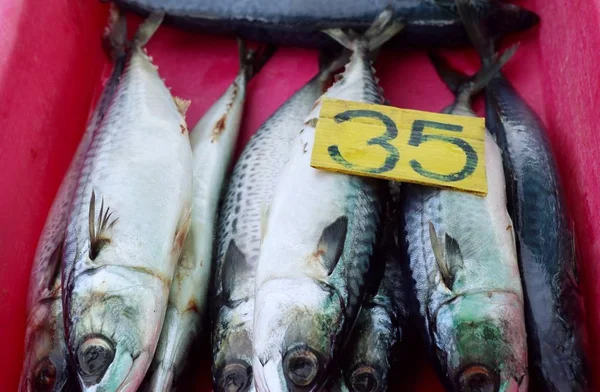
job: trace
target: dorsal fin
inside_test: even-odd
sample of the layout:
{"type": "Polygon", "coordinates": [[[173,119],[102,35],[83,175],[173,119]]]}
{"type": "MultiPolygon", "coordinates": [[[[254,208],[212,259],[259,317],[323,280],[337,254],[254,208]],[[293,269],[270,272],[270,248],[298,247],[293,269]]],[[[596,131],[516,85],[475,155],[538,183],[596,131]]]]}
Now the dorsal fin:
{"type": "Polygon", "coordinates": [[[231,240],[224,256],[222,278],[222,290],[224,299],[229,299],[234,288],[236,277],[242,272],[247,270],[247,265],[245,256],[237,246],[234,240],[231,240]]]}
{"type": "Polygon", "coordinates": [[[89,209],[89,235],[90,245],[89,256],[91,260],[94,260],[98,255],[103,246],[110,243],[110,238],[107,233],[115,225],[119,218],[114,218],[111,222],[112,213],[108,207],[104,211],[104,198],[101,202],[101,206],[97,221],[96,223],[95,206],[95,192],[92,190],[89,209]]]}
{"type": "Polygon", "coordinates": [[[341,216],[324,229],[318,243],[317,250],[317,254],[321,256],[324,268],[328,271],[328,275],[332,273],[342,254],[347,232],[348,220],[346,216],[341,216]]]}
{"type": "Polygon", "coordinates": [[[429,222],[429,228],[430,240],[436,262],[442,278],[443,282],[448,289],[452,290],[456,278],[456,274],[464,265],[462,254],[457,241],[446,233],[445,236],[445,245],[443,249],[436,232],[435,228],[431,222],[429,222]]]}

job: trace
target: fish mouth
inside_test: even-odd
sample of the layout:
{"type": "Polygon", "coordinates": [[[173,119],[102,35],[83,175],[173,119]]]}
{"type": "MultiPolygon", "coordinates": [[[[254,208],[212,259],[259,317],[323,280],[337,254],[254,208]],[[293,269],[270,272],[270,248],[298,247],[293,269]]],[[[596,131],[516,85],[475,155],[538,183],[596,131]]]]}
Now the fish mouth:
{"type": "Polygon", "coordinates": [[[458,378],[458,386],[459,391],[470,392],[495,392],[500,391],[499,387],[499,375],[491,369],[481,364],[475,364],[470,366],[469,366],[462,370],[458,378]]]}
{"type": "Polygon", "coordinates": [[[376,392],[382,390],[382,382],[380,373],[372,366],[366,365],[364,366],[360,366],[353,371],[349,378],[347,384],[351,392],[376,392]]]}
{"type": "Polygon", "coordinates": [[[246,361],[240,360],[235,360],[227,363],[220,369],[218,370],[215,388],[216,392],[245,392],[249,390],[252,384],[253,376],[252,368],[246,361]]]}
{"type": "Polygon", "coordinates": [[[288,390],[287,386],[283,383],[278,371],[281,367],[281,358],[278,360],[271,359],[263,364],[261,360],[256,357],[253,362],[254,379],[257,392],[283,392],[288,390]]]}

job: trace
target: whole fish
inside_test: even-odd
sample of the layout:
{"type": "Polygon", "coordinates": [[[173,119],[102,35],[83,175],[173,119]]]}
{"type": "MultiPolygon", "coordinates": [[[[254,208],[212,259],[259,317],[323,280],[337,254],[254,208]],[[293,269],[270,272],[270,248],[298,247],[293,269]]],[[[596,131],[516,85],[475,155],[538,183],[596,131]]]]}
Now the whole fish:
{"type": "Polygon", "coordinates": [[[247,84],[254,75],[271,55],[273,51],[268,49],[256,56],[253,51],[247,51],[244,44],[240,40],[240,69],[234,81],[220,98],[213,105],[194,128],[190,136],[193,156],[192,212],[190,229],[172,284],[165,320],[153,362],[150,386],[150,391],[170,391],[175,378],[181,373],[188,352],[194,339],[201,331],[201,323],[206,311],[213,247],[213,235],[219,199],[225,178],[233,153],[239,132],[245,100],[247,84]]]}
{"type": "MultiPolygon", "coordinates": [[[[486,117],[488,129],[496,136],[504,158],[509,209],[514,220],[521,274],[525,297],[525,310],[528,341],[530,370],[537,384],[545,391],[588,391],[587,362],[583,343],[585,332],[583,302],[579,288],[573,227],[569,219],[556,164],[543,122],[521,97],[506,78],[499,71],[486,87],[486,117]]],[[[459,0],[466,25],[485,64],[493,60],[493,44],[479,24],[479,16],[464,1],[459,0]]]]}
{"type": "MultiPolygon", "coordinates": [[[[338,0],[331,2],[316,0],[251,1],[223,0],[216,2],[201,0],[116,0],[120,5],[143,14],[151,12],[167,12],[167,21],[178,26],[213,33],[234,33],[242,38],[279,44],[319,47],[331,47],[335,43],[320,31],[332,28],[350,28],[358,30],[367,29],[372,21],[382,9],[389,5],[393,7],[395,18],[407,25],[398,38],[401,44],[416,46],[445,46],[470,43],[458,14],[453,0],[338,0]]],[[[475,0],[481,5],[490,8],[490,23],[493,33],[500,34],[525,30],[537,24],[539,19],[536,14],[523,8],[497,0],[475,0]]]]}
{"type": "Polygon", "coordinates": [[[399,188],[396,184],[392,184],[392,198],[387,202],[386,215],[381,243],[375,253],[375,258],[381,258],[383,270],[383,277],[375,291],[374,295],[366,300],[362,307],[348,345],[348,351],[344,355],[342,366],[345,383],[350,392],[375,392],[386,391],[388,386],[388,375],[393,359],[395,346],[401,342],[404,330],[408,322],[408,309],[404,291],[403,273],[400,257],[399,233],[400,227],[400,207],[399,188]]]}
{"type": "MultiPolygon", "coordinates": [[[[253,357],[254,377],[258,391],[319,391],[326,384],[334,359],[346,342],[363,300],[380,219],[380,195],[382,182],[372,179],[315,170],[310,165],[316,123],[322,106],[320,98],[306,120],[304,128],[297,130],[290,158],[284,168],[267,213],[268,218],[263,231],[264,238],[257,267],[253,357]]],[[[401,29],[402,25],[392,21],[392,12],[388,9],[379,15],[371,27],[363,35],[334,29],[327,32],[352,52],[352,56],[341,77],[322,97],[332,97],[361,102],[382,104],[384,100],[368,56],[401,29]]]]}
{"type": "Polygon", "coordinates": [[[86,391],[134,391],[141,382],[151,362],[163,323],[172,277],[188,229],[192,179],[192,156],[184,113],[184,103],[173,98],[143,48],[160,24],[163,15],[153,15],[141,25],[129,47],[127,64],[114,97],[100,125],[93,134],[77,184],[69,216],[64,244],[63,299],[67,343],[72,362],[82,388],[86,391]]]}
{"type": "Polygon", "coordinates": [[[265,207],[269,204],[284,162],[289,159],[291,144],[316,100],[323,92],[333,72],[343,65],[344,56],[324,65],[318,74],[281,106],[260,128],[245,147],[235,166],[220,209],[215,275],[213,286],[214,307],[212,324],[213,370],[214,391],[241,392],[254,389],[252,374],[252,324],[254,309],[255,270],[261,242],[261,229],[265,207]]]}
{"type": "Polygon", "coordinates": [[[61,286],[62,248],[70,205],[81,167],[93,133],[100,124],[113,97],[125,64],[124,44],[126,39],[124,26],[114,24],[117,20],[113,18],[110,22],[105,39],[110,42],[114,67],[94,111],[56,195],[42,231],[33,261],[27,305],[27,327],[25,335],[25,358],[19,388],[21,392],[52,391],[56,392],[71,390],[74,382],[70,376],[68,367],[67,348],[64,338],[63,310],[61,298],[61,286]]]}
{"type": "MultiPolygon", "coordinates": [[[[485,161],[476,164],[484,164],[487,175],[488,194],[484,197],[456,191],[413,185],[403,186],[406,241],[415,295],[426,341],[447,388],[452,391],[483,391],[522,392],[527,390],[528,382],[526,337],[523,309],[523,299],[512,223],[506,208],[506,194],[501,152],[487,129],[485,135],[485,161]]],[[[481,90],[512,54],[512,49],[494,63],[482,68],[473,80],[467,80],[452,90],[457,94],[456,100],[444,113],[474,117],[470,104],[471,97],[481,90]]],[[[446,64],[436,57],[434,63],[444,80],[450,79],[446,64]]],[[[460,146],[454,139],[447,137],[440,141],[460,146]]]]}

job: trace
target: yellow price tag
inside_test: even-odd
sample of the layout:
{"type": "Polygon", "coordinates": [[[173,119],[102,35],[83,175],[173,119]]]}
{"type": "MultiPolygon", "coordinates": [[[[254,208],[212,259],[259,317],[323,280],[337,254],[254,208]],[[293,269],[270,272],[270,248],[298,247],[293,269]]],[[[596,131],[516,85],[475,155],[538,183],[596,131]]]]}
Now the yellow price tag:
{"type": "Polygon", "coordinates": [[[319,116],[311,161],[311,167],[337,172],[454,189],[483,195],[487,195],[487,185],[484,148],[485,120],[481,118],[451,115],[395,108],[388,106],[367,104],[341,100],[325,99],[319,116]]]}

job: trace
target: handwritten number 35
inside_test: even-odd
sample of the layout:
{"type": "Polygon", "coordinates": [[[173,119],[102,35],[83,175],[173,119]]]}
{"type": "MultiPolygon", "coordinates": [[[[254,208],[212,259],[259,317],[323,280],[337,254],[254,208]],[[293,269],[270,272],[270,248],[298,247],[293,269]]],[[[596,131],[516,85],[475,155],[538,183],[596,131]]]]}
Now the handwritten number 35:
{"type": "MultiPolygon", "coordinates": [[[[436,140],[452,144],[460,148],[464,153],[466,157],[465,165],[460,171],[449,174],[442,174],[429,171],[423,168],[420,162],[412,159],[409,163],[412,169],[422,176],[440,181],[449,182],[460,181],[473,174],[478,164],[478,157],[472,146],[460,138],[443,135],[430,135],[424,134],[424,129],[429,128],[457,132],[462,132],[462,126],[422,120],[416,120],[412,125],[411,133],[408,145],[417,147],[426,142],[436,140]]],[[[383,166],[376,168],[369,168],[361,167],[350,162],[342,156],[337,145],[328,146],[328,153],[333,160],[344,167],[374,174],[380,174],[394,169],[400,158],[399,150],[388,142],[398,137],[398,130],[393,120],[387,116],[378,112],[369,110],[350,110],[338,114],[334,118],[334,122],[341,123],[357,118],[373,118],[382,122],[386,128],[383,135],[368,140],[366,145],[379,145],[388,153],[383,166]]]]}

